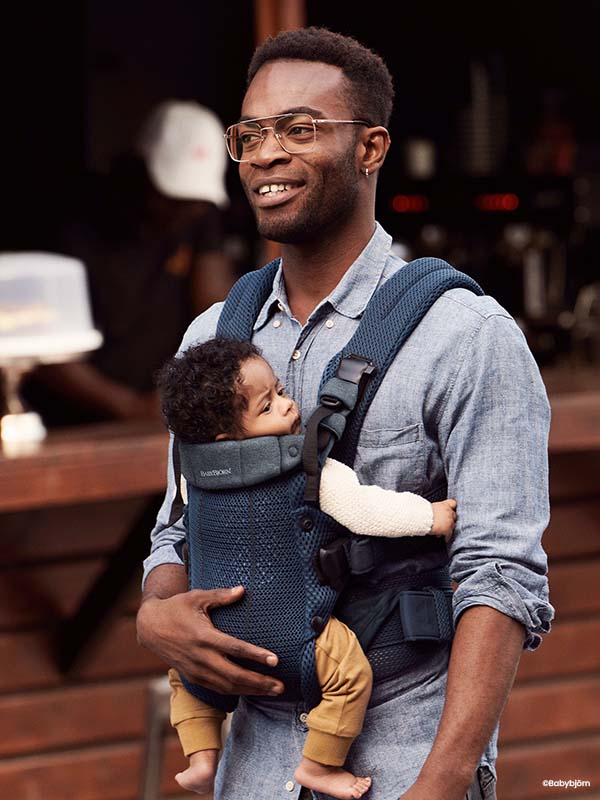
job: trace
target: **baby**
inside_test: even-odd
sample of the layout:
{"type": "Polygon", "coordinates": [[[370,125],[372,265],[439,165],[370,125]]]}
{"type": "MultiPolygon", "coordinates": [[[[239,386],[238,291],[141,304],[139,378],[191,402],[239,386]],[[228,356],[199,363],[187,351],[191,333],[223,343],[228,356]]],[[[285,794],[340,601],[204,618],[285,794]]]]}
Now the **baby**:
{"type": "MultiPolygon", "coordinates": [[[[220,440],[298,434],[302,431],[299,410],[256,347],[250,343],[220,338],[191,348],[166,363],[158,376],[166,424],[182,442],[206,443],[220,440]]],[[[343,768],[350,746],[361,730],[372,686],[371,668],[355,634],[337,618],[332,616],[315,642],[315,664],[323,701],[308,714],[306,723],[309,730],[300,762],[294,774],[295,780],[304,787],[344,800],[361,797],[371,786],[370,777],[358,777],[343,768]]],[[[328,457],[323,467],[320,486],[320,508],[354,533],[390,537],[431,534],[451,538],[456,518],[456,500],[433,503],[409,492],[398,493],[375,486],[361,486],[353,469],[328,457]]],[[[185,690],[176,671],[170,669],[169,677],[173,691],[171,701],[171,719],[191,764],[175,778],[183,788],[202,794],[211,790],[214,781],[221,742],[221,726],[225,714],[194,697],[185,690]]]]}

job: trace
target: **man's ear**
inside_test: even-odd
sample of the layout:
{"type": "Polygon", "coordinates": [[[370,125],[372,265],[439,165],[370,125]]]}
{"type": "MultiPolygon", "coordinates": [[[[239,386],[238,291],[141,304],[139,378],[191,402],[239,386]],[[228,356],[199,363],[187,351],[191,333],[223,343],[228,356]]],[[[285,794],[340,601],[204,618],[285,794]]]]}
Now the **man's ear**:
{"type": "Polygon", "coordinates": [[[382,126],[377,126],[363,130],[362,141],[363,148],[360,166],[360,170],[364,173],[368,170],[368,175],[374,174],[382,166],[390,146],[391,142],[390,136],[388,130],[382,126]]]}

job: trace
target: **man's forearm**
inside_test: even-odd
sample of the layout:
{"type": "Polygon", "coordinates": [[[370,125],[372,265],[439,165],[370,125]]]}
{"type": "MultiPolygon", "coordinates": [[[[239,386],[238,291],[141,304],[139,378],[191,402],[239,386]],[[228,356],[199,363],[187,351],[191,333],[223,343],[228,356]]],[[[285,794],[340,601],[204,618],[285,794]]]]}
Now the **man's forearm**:
{"type": "Polygon", "coordinates": [[[466,610],[459,619],[450,659],[445,703],[438,732],[431,751],[422,769],[420,779],[431,786],[431,797],[463,797],[471,783],[480,758],[500,718],[515,677],[525,636],[524,627],[511,618],[487,606],[475,606],[466,610]]]}
{"type": "Polygon", "coordinates": [[[137,616],[137,635],[138,643],[148,646],[147,635],[152,629],[154,621],[154,615],[151,606],[151,600],[165,600],[188,589],[188,581],[185,567],[172,564],[165,564],[157,567],[148,574],[144,586],[142,600],[137,616]]]}
{"type": "Polygon", "coordinates": [[[153,569],[147,576],[144,586],[142,602],[151,598],[166,599],[176,594],[187,591],[188,587],[188,580],[186,570],[184,566],[173,564],[163,564],[153,569]]]}

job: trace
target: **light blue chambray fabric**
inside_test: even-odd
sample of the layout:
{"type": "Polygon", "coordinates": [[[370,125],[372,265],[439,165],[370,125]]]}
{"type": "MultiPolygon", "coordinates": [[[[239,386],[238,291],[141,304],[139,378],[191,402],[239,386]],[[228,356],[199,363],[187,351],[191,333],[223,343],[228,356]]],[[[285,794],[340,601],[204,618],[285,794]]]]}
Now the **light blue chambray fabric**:
{"type": "MultiPolygon", "coordinates": [[[[458,500],[458,521],[449,549],[451,577],[459,583],[454,599],[454,619],[472,605],[488,605],[521,622],[526,630],[525,648],[534,649],[550,626],[554,611],[548,600],[547,559],[540,542],[549,518],[547,446],[550,412],[546,393],[536,364],[513,317],[490,296],[478,297],[464,289],[453,289],[437,300],[395,359],[370,408],[363,427],[354,465],[361,483],[374,483],[389,489],[424,494],[447,479],[449,496],[458,500]]],[[[359,323],[361,314],[377,287],[405,263],[390,252],[391,238],[378,224],[370,242],[331,294],[321,302],[303,327],[290,313],[281,268],[275,279],[273,289],[258,318],[253,339],[300,407],[305,421],[315,407],[320,377],[330,358],[349,340],[359,323]]],[[[152,536],[151,554],[145,561],[145,574],[161,563],[181,563],[172,545],[184,536],[182,523],[168,524],[180,511],[173,507],[176,489],[170,458],[168,490],[152,536]]],[[[261,742],[256,741],[261,769],[276,777],[276,785],[282,787],[290,777],[274,758],[276,726],[268,724],[261,742]]],[[[420,718],[439,718],[444,698],[445,675],[440,680],[423,675],[429,689],[412,710],[420,718]]],[[[192,323],[184,338],[181,350],[214,336],[222,304],[216,304],[192,323]]],[[[398,717],[398,747],[392,765],[412,763],[411,774],[427,753],[415,749],[413,736],[404,734],[398,717]]],[[[244,703],[245,714],[266,721],[258,704],[244,703]]],[[[493,766],[496,750],[495,734],[482,761],[493,766]]],[[[370,800],[388,798],[372,787],[370,800]]],[[[281,788],[271,796],[297,797],[281,788]]],[[[362,733],[360,748],[369,746],[369,736],[362,733]]],[[[403,678],[397,679],[394,690],[402,693],[403,678]]],[[[262,796],[248,787],[247,796],[262,796]]],[[[236,796],[225,792],[218,800],[236,796]]]]}
{"type": "MultiPolygon", "coordinates": [[[[355,775],[372,776],[373,784],[367,796],[371,800],[396,800],[414,783],[429,752],[439,724],[446,684],[449,645],[443,645],[425,662],[407,671],[402,677],[380,684],[374,688],[362,731],[351,747],[346,765],[355,775]]],[[[242,698],[232,720],[232,725],[219,766],[215,790],[215,800],[238,800],[242,798],[298,798],[302,788],[294,782],[293,775],[300,758],[307,730],[293,704],[276,701],[242,698]]],[[[489,745],[484,754],[478,772],[467,795],[467,800],[495,800],[495,746],[489,745]]],[[[317,800],[325,800],[326,796],[315,792],[317,800]]]]}

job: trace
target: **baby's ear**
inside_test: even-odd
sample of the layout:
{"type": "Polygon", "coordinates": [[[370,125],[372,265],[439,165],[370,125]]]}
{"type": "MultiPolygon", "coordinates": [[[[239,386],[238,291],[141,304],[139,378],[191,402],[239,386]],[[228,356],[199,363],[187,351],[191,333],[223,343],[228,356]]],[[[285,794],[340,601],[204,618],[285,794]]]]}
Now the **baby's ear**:
{"type": "Polygon", "coordinates": [[[215,441],[227,440],[229,438],[227,434],[223,433],[219,433],[215,438],[215,441]]]}

